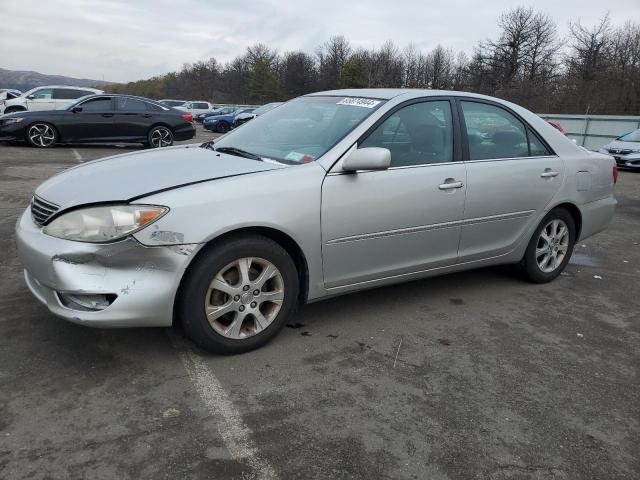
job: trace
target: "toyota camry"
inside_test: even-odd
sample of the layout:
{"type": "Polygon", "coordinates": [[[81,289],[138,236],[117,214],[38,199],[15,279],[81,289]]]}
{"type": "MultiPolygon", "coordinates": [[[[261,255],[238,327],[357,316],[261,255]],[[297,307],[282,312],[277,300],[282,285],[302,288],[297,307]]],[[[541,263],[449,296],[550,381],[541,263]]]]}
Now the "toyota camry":
{"type": "Polygon", "coordinates": [[[27,284],[33,294],[55,314],[77,324],[100,327],[169,326],[179,321],[190,338],[205,348],[222,353],[238,353],[258,347],[274,337],[301,304],[352,292],[446,273],[499,264],[516,264],[532,283],[552,282],[566,266],[576,242],[605,229],[615,211],[614,185],[618,172],[611,156],[584,151],[536,115],[516,105],[495,98],[459,92],[416,90],[369,89],[321,92],[293,99],[212,143],[129,153],[77,166],[55,176],[38,187],[30,205],[17,223],[17,242],[27,284]]]}

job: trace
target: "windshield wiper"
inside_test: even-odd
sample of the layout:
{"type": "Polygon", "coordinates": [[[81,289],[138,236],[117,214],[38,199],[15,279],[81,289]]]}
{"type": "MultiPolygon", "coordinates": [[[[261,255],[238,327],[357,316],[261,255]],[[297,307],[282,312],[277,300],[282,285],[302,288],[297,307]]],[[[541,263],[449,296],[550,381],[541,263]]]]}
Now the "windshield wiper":
{"type": "Polygon", "coordinates": [[[263,161],[261,157],[257,155],[247,151],[234,147],[219,147],[214,150],[223,153],[225,153],[238,156],[255,160],[263,161]]]}
{"type": "Polygon", "coordinates": [[[215,150],[214,145],[214,140],[210,140],[200,145],[201,148],[212,149],[210,150],[215,150]]]}

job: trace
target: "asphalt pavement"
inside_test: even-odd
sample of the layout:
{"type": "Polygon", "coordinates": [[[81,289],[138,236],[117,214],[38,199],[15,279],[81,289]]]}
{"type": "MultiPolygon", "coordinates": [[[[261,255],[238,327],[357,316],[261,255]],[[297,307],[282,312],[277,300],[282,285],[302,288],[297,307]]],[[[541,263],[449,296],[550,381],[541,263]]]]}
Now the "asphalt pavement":
{"type": "MultiPolygon", "coordinates": [[[[62,146],[43,151],[23,146],[0,145],[0,479],[271,479],[640,479],[640,294],[640,173],[622,172],[616,189],[620,204],[610,229],[579,244],[565,273],[549,285],[524,283],[506,267],[477,270],[358,293],[306,306],[272,343],[254,352],[232,357],[217,356],[201,351],[184,338],[179,328],[101,330],[72,325],[54,317],[32,297],[25,285],[13,238],[14,223],[39,183],[60,170],[85,161],[142,147],[62,146]]],[[[198,141],[212,137],[200,130],[198,141]]]]}

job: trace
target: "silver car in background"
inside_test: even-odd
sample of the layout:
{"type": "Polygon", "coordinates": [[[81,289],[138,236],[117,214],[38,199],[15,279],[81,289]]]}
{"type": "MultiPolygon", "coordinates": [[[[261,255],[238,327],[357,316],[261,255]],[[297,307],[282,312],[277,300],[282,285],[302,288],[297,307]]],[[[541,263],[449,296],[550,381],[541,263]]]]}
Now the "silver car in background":
{"type": "Polygon", "coordinates": [[[294,313],[297,305],[351,292],[446,273],[499,264],[518,264],[531,282],[548,282],[557,277],[567,264],[575,243],[606,228],[617,206],[614,196],[615,163],[610,156],[584,151],[536,115],[516,105],[490,97],[459,92],[420,90],[369,89],[321,92],[293,99],[212,143],[123,154],[72,168],[41,184],[17,225],[17,241],[28,287],[53,313],[76,323],[99,327],[169,326],[177,319],[194,342],[219,353],[238,353],[258,347],[273,337],[294,313]]]}
{"type": "Polygon", "coordinates": [[[619,137],[613,141],[603,146],[599,151],[606,154],[613,156],[619,168],[636,169],[640,170],[640,129],[637,130],[630,132],[619,137]]]}

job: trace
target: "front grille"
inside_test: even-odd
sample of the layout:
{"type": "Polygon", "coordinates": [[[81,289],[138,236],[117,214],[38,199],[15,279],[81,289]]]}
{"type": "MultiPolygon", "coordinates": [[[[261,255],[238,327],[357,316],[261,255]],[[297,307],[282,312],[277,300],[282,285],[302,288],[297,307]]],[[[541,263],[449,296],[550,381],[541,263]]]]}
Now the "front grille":
{"type": "Polygon", "coordinates": [[[632,153],[631,150],[632,149],[608,149],[608,152],[612,154],[628,155],[628,154],[632,153]]]}
{"type": "Polygon", "coordinates": [[[52,203],[46,201],[34,195],[31,201],[31,210],[32,218],[35,223],[40,226],[44,225],[59,209],[59,206],[52,203]]]}

